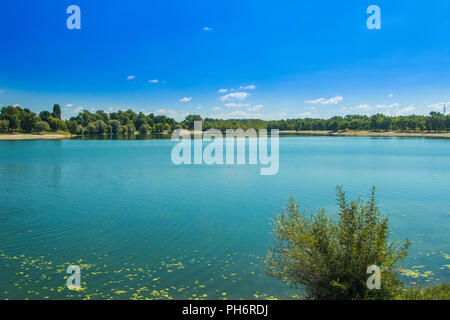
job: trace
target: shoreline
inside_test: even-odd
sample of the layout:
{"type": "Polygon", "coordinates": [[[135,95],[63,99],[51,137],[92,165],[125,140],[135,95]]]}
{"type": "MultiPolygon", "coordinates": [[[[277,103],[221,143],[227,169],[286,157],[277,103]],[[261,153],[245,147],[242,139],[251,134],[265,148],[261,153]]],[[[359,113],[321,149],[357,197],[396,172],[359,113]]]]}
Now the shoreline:
{"type": "Polygon", "coordinates": [[[9,141],[30,140],[58,140],[67,139],[71,138],[71,135],[53,134],[41,134],[43,135],[37,134],[0,134],[0,141],[9,141]]]}
{"type": "Polygon", "coordinates": [[[306,135],[329,136],[355,137],[423,137],[446,138],[450,138],[450,133],[444,132],[439,133],[417,132],[401,132],[389,131],[385,132],[369,131],[336,131],[336,132],[324,130],[320,131],[315,131],[311,130],[305,131],[280,131],[280,134],[287,134],[306,135]]]}
{"type": "MultiPolygon", "coordinates": [[[[450,133],[408,132],[401,132],[389,131],[385,132],[367,131],[338,131],[316,130],[318,131],[310,130],[301,131],[291,130],[286,130],[278,132],[282,135],[314,136],[329,136],[352,137],[413,137],[436,138],[450,138],[450,133]]],[[[56,133],[52,134],[27,134],[16,133],[12,134],[0,134],[0,141],[38,140],[59,140],[72,138],[75,135],[65,134],[60,134],[56,133]]],[[[191,134],[200,133],[189,130],[191,134]]]]}

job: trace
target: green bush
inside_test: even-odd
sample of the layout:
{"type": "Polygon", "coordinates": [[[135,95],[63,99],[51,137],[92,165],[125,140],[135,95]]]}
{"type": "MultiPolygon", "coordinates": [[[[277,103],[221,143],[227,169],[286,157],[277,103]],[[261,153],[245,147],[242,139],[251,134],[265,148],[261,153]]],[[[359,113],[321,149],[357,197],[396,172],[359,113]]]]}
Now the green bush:
{"type": "Polygon", "coordinates": [[[9,121],[7,120],[0,120],[0,131],[1,133],[5,133],[9,131],[9,121]]]}
{"type": "Polygon", "coordinates": [[[304,288],[308,299],[394,299],[402,287],[402,283],[399,279],[398,264],[405,259],[410,244],[408,240],[393,243],[389,240],[391,233],[388,223],[388,218],[383,218],[380,213],[375,200],[375,187],[371,189],[370,199],[366,201],[359,198],[349,203],[341,187],[337,187],[337,202],[339,206],[339,212],[337,217],[328,217],[322,209],[313,214],[307,214],[299,209],[292,196],[273,221],[273,235],[275,240],[265,260],[268,274],[279,279],[292,286],[304,288]],[[372,265],[378,265],[381,269],[381,290],[369,290],[367,286],[367,279],[371,276],[367,272],[367,268],[372,265]]]}
{"type": "Polygon", "coordinates": [[[414,287],[406,289],[400,292],[397,298],[401,300],[450,300],[450,283],[445,283],[443,284],[435,285],[424,289],[420,287],[414,287]]]}
{"type": "Polygon", "coordinates": [[[49,131],[51,130],[49,124],[47,122],[43,121],[37,121],[35,124],[35,128],[36,132],[49,131]]]}
{"type": "Polygon", "coordinates": [[[150,128],[148,124],[144,124],[140,126],[139,132],[142,134],[147,134],[150,130],[150,128]]]}

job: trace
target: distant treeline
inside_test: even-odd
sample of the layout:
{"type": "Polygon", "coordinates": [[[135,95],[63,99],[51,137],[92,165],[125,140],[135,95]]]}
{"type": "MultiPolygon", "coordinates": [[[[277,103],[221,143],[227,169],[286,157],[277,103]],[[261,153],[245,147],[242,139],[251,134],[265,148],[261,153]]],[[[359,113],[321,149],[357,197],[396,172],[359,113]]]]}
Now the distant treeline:
{"type": "Polygon", "coordinates": [[[430,132],[450,132],[450,115],[446,115],[436,112],[432,112],[427,116],[414,115],[389,117],[382,114],[377,114],[372,116],[358,115],[336,116],[329,119],[296,119],[267,121],[254,119],[236,119],[224,120],[207,118],[203,119],[198,115],[190,115],[180,122],[163,115],[145,114],[141,112],[137,114],[131,110],[108,113],[102,110],[92,113],[86,110],[82,111],[78,115],[67,120],[61,118],[61,105],[55,104],[52,112],[42,111],[38,115],[25,108],[9,106],[1,108],[0,119],[0,132],[5,133],[21,132],[26,133],[37,133],[53,131],[62,131],[77,135],[102,134],[133,134],[137,131],[144,134],[172,131],[179,128],[194,130],[194,121],[203,121],[203,130],[214,128],[219,130],[234,129],[271,129],[303,131],[308,130],[316,131],[323,130],[333,131],[354,130],[430,132]]]}

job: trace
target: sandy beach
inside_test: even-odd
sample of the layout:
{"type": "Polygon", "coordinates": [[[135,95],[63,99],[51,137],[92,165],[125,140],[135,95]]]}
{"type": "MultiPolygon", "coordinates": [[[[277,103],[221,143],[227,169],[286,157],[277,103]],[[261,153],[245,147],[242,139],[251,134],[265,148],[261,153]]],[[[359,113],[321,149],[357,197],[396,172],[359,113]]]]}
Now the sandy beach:
{"type": "Polygon", "coordinates": [[[70,138],[70,135],[50,134],[39,135],[37,134],[1,134],[0,136],[0,140],[58,140],[63,139],[70,138]]]}

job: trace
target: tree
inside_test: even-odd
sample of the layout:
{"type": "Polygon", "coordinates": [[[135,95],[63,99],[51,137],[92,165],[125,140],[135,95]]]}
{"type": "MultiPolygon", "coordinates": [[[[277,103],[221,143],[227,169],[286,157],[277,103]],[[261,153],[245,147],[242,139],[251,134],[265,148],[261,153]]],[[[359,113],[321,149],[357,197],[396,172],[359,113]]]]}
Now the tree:
{"type": "Polygon", "coordinates": [[[61,113],[61,108],[59,104],[55,104],[53,107],[53,117],[57,118],[57,119],[61,120],[62,112],[61,113]]]}
{"type": "Polygon", "coordinates": [[[9,121],[7,120],[0,120],[0,132],[3,133],[4,133],[8,132],[9,128],[9,121]]]}
{"type": "Polygon", "coordinates": [[[140,112],[138,117],[135,123],[135,127],[139,129],[140,131],[141,126],[146,125],[147,125],[147,118],[144,113],[140,112]]]}
{"type": "MultiPolygon", "coordinates": [[[[202,119],[200,115],[188,115],[182,123],[183,127],[189,130],[193,130],[194,128],[194,122],[197,121],[202,121],[202,119]]],[[[158,121],[154,121],[155,123],[158,121]]]]}
{"type": "Polygon", "coordinates": [[[156,123],[155,126],[155,132],[163,132],[164,130],[164,125],[161,123],[156,123]]]}
{"type": "Polygon", "coordinates": [[[111,120],[109,123],[110,127],[111,125],[112,134],[118,134],[122,133],[122,127],[120,121],[116,120],[111,120]]]}
{"type": "Polygon", "coordinates": [[[134,123],[132,121],[128,121],[130,122],[125,126],[127,126],[127,130],[128,134],[134,134],[135,130],[136,130],[135,127],[134,123]]]}
{"type": "Polygon", "coordinates": [[[11,131],[16,130],[20,130],[20,108],[18,107],[9,106],[7,107],[3,107],[1,111],[1,117],[3,120],[7,120],[9,123],[9,130],[11,131]]]}
{"type": "Polygon", "coordinates": [[[48,122],[51,129],[51,130],[56,131],[60,129],[61,124],[61,120],[58,119],[52,116],[50,116],[47,121],[48,122]]]}
{"type": "Polygon", "coordinates": [[[39,113],[39,117],[44,121],[48,122],[49,118],[51,117],[51,113],[48,111],[42,111],[39,113]]]}
{"type": "Polygon", "coordinates": [[[282,210],[273,221],[273,233],[275,241],[266,258],[267,271],[270,276],[276,277],[293,286],[303,286],[309,299],[385,299],[393,298],[398,292],[402,285],[398,275],[398,265],[406,256],[410,244],[408,240],[400,242],[390,242],[390,231],[387,218],[381,216],[375,200],[375,188],[373,187],[368,201],[364,201],[359,198],[349,203],[341,187],[337,187],[337,202],[339,206],[339,215],[335,218],[326,216],[324,210],[319,210],[316,214],[307,215],[291,197],[282,210]],[[380,290],[369,290],[366,283],[368,278],[367,269],[370,265],[378,265],[381,269],[383,282],[380,290]]]}
{"type": "Polygon", "coordinates": [[[39,132],[46,131],[50,131],[50,127],[48,123],[44,121],[37,121],[35,124],[35,128],[36,132],[41,133],[39,132]]]}
{"type": "Polygon", "coordinates": [[[78,134],[78,125],[76,121],[75,120],[71,120],[67,122],[67,127],[70,133],[73,134],[78,134]]]}
{"type": "Polygon", "coordinates": [[[149,124],[142,124],[139,130],[140,133],[142,134],[146,134],[148,133],[150,129],[148,125],[149,124]]]}
{"type": "Polygon", "coordinates": [[[83,126],[79,125],[78,125],[75,133],[78,134],[85,134],[87,130],[83,126]]]}
{"type": "Polygon", "coordinates": [[[107,126],[105,122],[101,120],[98,120],[94,122],[94,125],[96,129],[96,133],[101,134],[107,133],[107,126]]]}
{"type": "Polygon", "coordinates": [[[88,135],[89,134],[95,134],[97,133],[97,129],[95,125],[92,123],[88,123],[87,127],[86,127],[88,135]]]}
{"type": "Polygon", "coordinates": [[[101,120],[105,122],[106,124],[109,120],[109,116],[107,112],[106,114],[106,112],[102,110],[98,110],[95,115],[97,119],[97,120],[101,120]]]}
{"type": "Polygon", "coordinates": [[[34,128],[36,120],[37,122],[36,114],[31,112],[29,109],[22,109],[24,110],[19,109],[19,117],[21,126],[21,130],[26,133],[30,133],[34,128]]]}

